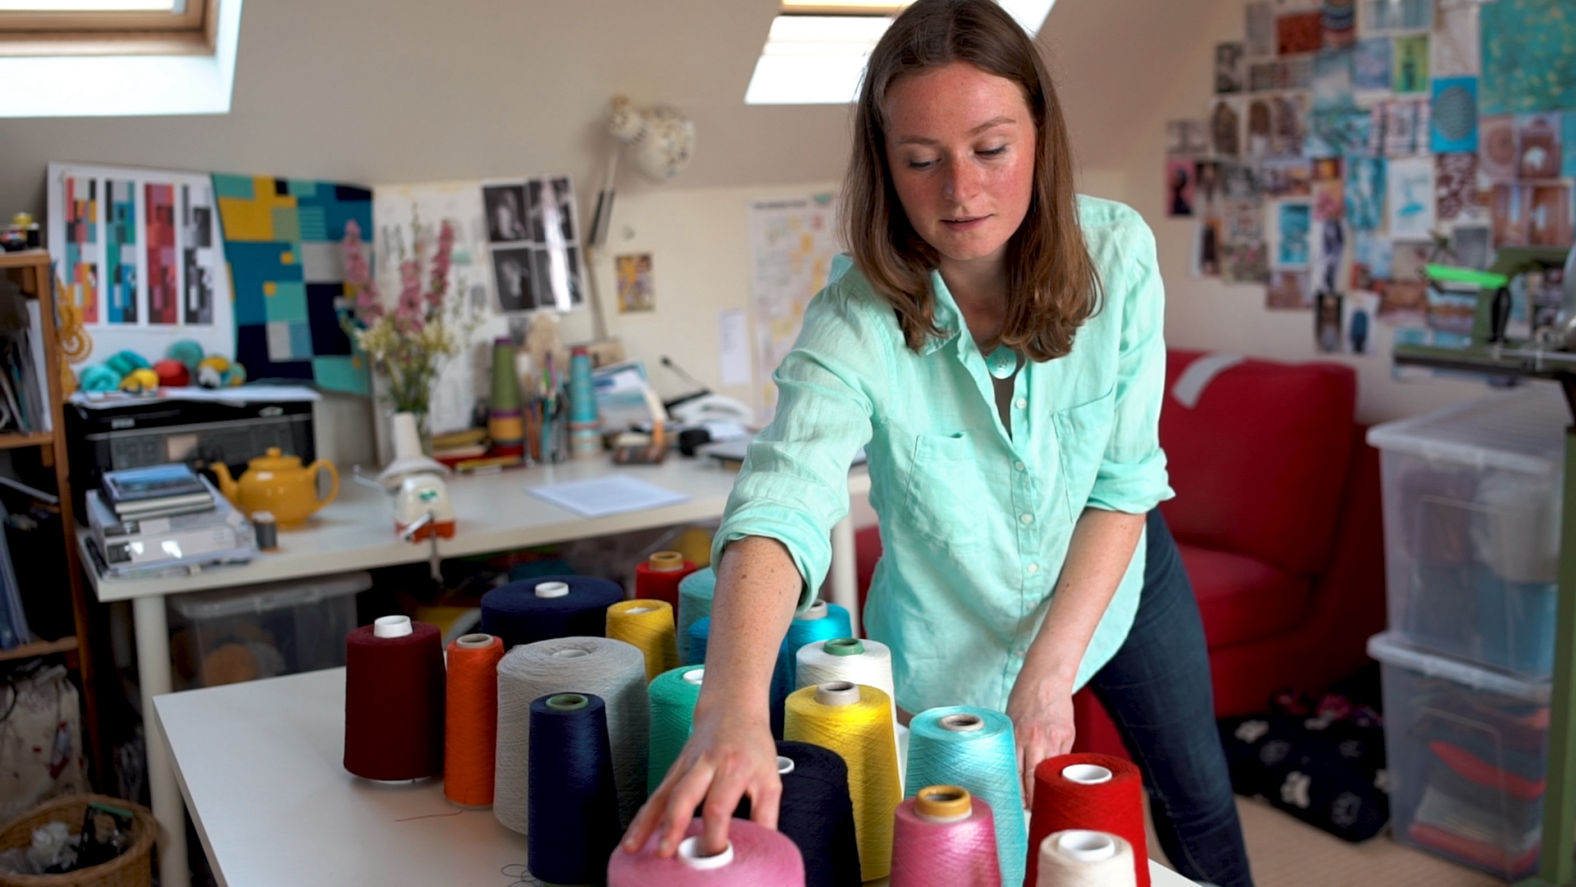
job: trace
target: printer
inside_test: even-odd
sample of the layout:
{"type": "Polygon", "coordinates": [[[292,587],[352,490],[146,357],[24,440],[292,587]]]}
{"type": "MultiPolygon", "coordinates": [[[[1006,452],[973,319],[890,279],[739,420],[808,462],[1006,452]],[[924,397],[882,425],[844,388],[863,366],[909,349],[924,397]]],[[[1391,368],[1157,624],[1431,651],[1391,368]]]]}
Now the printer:
{"type": "Polygon", "coordinates": [[[162,389],[158,396],[74,394],[64,407],[72,488],[79,514],[85,503],[85,491],[98,488],[104,472],[181,461],[198,470],[222,461],[236,477],[247,468],[249,461],[272,447],[301,458],[305,464],[314,460],[313,408],[319,397],[312,389],[276,386],[242,387],[210,391],[203,389],[162,389]]]}

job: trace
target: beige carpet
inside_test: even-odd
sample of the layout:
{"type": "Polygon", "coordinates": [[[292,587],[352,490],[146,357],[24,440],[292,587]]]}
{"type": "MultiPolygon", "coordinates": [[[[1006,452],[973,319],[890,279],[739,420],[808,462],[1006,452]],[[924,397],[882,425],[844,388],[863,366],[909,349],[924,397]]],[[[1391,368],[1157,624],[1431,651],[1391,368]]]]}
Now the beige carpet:
{"type": "MultiPolygon", "coordinates": [[[[1348,843],[1297,820],[1262,801],[1238,797],[1238,802],[1256,887],[1362,887],[1503,887],[1504,881],[1396,843],[1386,833],[1361,844],[1348,843]]],[[[1158,846],[1151,832],[1150,839],[1151,856],[1160,857],[1158,846]]]]}

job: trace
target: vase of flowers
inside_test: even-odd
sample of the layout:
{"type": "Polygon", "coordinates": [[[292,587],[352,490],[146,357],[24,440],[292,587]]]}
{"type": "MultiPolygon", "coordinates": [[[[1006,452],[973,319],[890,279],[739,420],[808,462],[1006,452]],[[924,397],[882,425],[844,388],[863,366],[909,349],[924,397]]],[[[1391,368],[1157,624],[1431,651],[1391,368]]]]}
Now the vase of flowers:
{"type": "Polygon", "coordinates": [[[464,297],[464,286],[450,286],[450,274],[455,235],[453,223],[445,218],[439,225],[435,235],[414,218],[409,252],[401,245],[399,253],[399,293],[390,305],[378,290],[358,224],[353,220],[347,222],[343,244],[346,267],[345,278],[354,300],[352,310],[341,317],[344,328],[381,382],[382,396],[389,415],[406,411],[415,415],[425,451],[430,451],[430,432],[426,420],[435,383],[449,359],[462,352],[480,319],[464,297]]]}

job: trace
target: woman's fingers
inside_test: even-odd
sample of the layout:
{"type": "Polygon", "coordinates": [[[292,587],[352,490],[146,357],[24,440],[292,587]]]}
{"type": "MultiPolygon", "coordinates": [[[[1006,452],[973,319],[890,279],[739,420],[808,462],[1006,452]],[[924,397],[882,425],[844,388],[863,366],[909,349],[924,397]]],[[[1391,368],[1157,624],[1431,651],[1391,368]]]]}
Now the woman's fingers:
{"type": "Polygon", "coordinates": [[[746,762],[737,758],[725,762],[717,768],[702,810],[703,826],[702,851],[710,856],[721,852],[727,847],[727,836],[731,819],[740,799],[752,785],[757,776],[749,768],[746,762]]]}
{"type": "Polygon", "coordinates": [[[707,795],[715,774],[715,768],[704,760],[698,760],[674,784],[664,806],[664,822],[660,834],[657,852],[660,857],[672,856],[693,817],[693,812],[707,795]]]}

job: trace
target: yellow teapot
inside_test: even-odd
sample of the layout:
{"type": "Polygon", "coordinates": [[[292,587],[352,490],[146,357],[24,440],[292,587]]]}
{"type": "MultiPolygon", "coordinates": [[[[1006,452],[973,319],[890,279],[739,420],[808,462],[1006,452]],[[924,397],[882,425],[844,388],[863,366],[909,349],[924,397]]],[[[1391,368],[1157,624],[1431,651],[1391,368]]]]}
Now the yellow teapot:
{"type": "Polygon", "coordinates": [[[232,478],[226,465],[217,461],[211,467],[219,482],[220,492],[248,517],[260,510],[273,514],[279,528],[284,529],[299,525],[317,510],[333,501],[337,495],[340,480],[333,463],[320,459],[303,468],[299,457],[282,455],[278,447],[269,447],[264,455],[251,460],[238,482],[232,478]],[[326,497],[319,499],[317,495],[317,473],[326,471],[330,480],[330,488],[326,497]]]}

